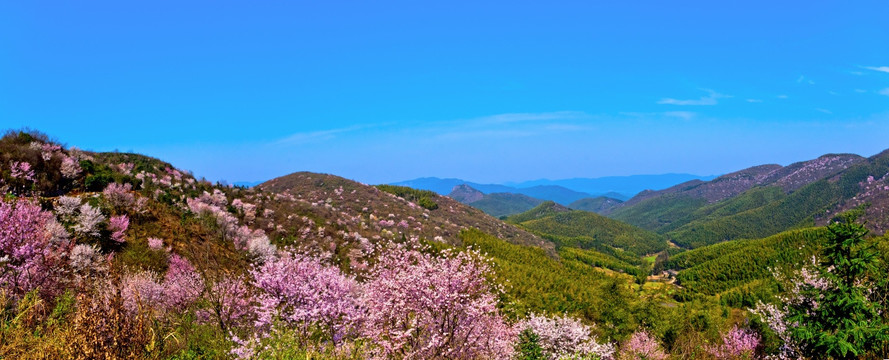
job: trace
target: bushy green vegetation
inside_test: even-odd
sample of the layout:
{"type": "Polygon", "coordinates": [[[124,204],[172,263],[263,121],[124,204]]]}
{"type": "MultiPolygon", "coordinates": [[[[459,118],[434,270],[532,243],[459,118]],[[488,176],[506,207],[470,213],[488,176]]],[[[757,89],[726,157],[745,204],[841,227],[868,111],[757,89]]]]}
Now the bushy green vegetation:
{"type": "Polygon", "coordinates": [[[428,210],[434,210],[438,208],[438,204],[433,199],[439,195],[429,190],[419,190],[404,186],[388,185],[377,185],[376,187],[382,191],[396,195],[414,203],[428,210]]]}
{"type": "Polygon", "coordinates": [[[706,200],[685,195],[677,195],[673,194],[644,200],[631,206],[622,207],[607,215],[610,217],[647,230],[654,231],[660,231],[665,227],[688,218],[693,212],[706,205],[706,200]]]}
{"type": "Polygon", "coordinates": [[[773,202],[783,199],[786,195],[780,187],[768,186],[766,187],[755,187],[743,193],[729,199],[711,204],[708,204],[699,208],[687,216],[659,229],[659,232],[664,233],[672,231],[685,225],[692,222],[701,222],[720,218],[737,214],[742,212],[761,207],[773,202]]]}
{"type": "Polygon", "coordinates": [[[510,216],[505,220],[516,224],[545,217],[559,213],[570,211],[571,209],[558,204],[553,201],[544,201],[528,211],[510,216]]]}
{"type": "Polygon", "coordinates": [[[759,238],[769,236],[790,229],[815,225],[813,215],[823,213],[837,202],[840,192],[838,186],[825,180],[820,180],[806,186],[776,202],[769,202],[763,206],[732,215],[705,219],[691,222],[668,234],[673,241],[681,246],[692,248],[725,241],[743,238],[759,238]]]}
{"type": "Polygon", "coordinates": [[[552,258],[539,248],[512,244],[474,229],[462,231],[460,236],[465,246],[480,250],[493,260],[495,265],[496,281],[505,285],[504,302],[507,313],[519,317],[532,313],[569,314],[599,325],[600,334],[615,340],[623,340],[643,324],[651,328],[658,334],[685,334],[669,339],[668,346],[682,347],[688,341],[699,338],[700,334],[686,339],[690,331],[713,332],[726,321],[729,314],[722,311],[711,312],[715,303],[698,302],[669,307],[661,306],[665,299],[660,296],[640,296],[631,276],[618,276],[596,269],[587,262],[595,257],[594,253],[576,250],[559,259],[552,258]],[[687,322],[679,319],[690,315],[703,317],[703,324],[694,330],[686,328],[687,322]]]}
{"type": "MultiPolygon", "coordinates": [[[[681,253],[670,258],[664,265],[669,269],[682,269],[677,276],[678,283],[690,292],[708,295],[715,295],[731,290],[737,292],[753,282],[763,280],[771,281],[773,270],[791,269],[801,265],[820,250],[827,235],[825,228],[811,228],[807,229],[790,231],[762,239],[734,241],[712,245],[681,253]]],[[[769,283],[762,286],[770,287],[769,283]]],[[[746,298],[745,303],[750,301],[746,298]]]]}
{"type": "Polygon", "coordinates": [[[648,275],[646,267],[641,264],[633,264],[593,250],[587,250],[571,247],[564,247],[559,250],[559,254],[563,261],[578,261],[594,268],[605,268],[628,274],[634,277],[644,277],[648,275]]]}
{"type": "Polygon", "coordinates": [[[533,198],[522,194],[504,193],[493,193],[485,195],[482,199],[470,203],[470,205],[485,212],[490,215],[496,217],[501,217],[521,213],[529,210],[542,203],[542,200],[533,198]]]}
{"type": "Polygon", "coordinates": [[[561,246],[573,246],[585,248],[590,248],[595,243],[603,244],[639,255],[651,254],[665,250],[669,244],[658,234],[638,228],[628,224],[593,213],[584,211],[570,211],[549,215],[538,219],[525,221],[520,223],[525,228],[545,236],[550,235],[562,242],[561,246]]]}

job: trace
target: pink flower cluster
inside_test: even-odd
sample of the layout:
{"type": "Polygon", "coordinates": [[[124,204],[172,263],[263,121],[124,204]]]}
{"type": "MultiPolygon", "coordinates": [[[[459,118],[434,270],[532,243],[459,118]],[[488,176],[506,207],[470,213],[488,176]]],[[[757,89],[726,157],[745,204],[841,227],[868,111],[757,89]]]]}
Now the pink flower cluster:
{"type": "Polygon", "coordinates": [[[204,283],[202,278],[187,260],[174,254],[170,256],[168,270],[162,281],[158,281],[155,274],[148,272],[129,274],[123,279],[121,292],[125,308],[131,312],[144,311],[157,311],[163,314],[173,312],[180,312],[192,305],[204,291],[204,283]]]}
{"type": "Polygon", "coordinates": [[[515,330],[504,322],[497,309],[496,289],[486,280],[492,271],[488,264],[480,261],[477,253],[464,252],[456,253],[445,252],[442,257],[435,257],[427,253],[396,246],[382,254],[377,265],[372,269],[369,282],[365,283],[361,302],[367,311],[362,334],[379,347],[380,357],[387,358],[398,356],[411,359],[440,358],[509,358],[512,353],[512,345],[516,335],[515,330]]]}
{"type": "Polygon", "coordinates": [[[644,330],[640,330],[633,334],[630,339],[623,344],[620,358],[625,359],[665,360],[668,356],[661,347],[657,339],[644,330]]]}
{"type": "Polygon", "coordinates": [[[159,238],[149,237],[147,240],[148,247],[153,250],[161,250],[163,247],[163,240],[159,238]]]}
{"type": "Polygon", "coordinates": [[[125,215],[121,215],[117,216],[112,216],[109,220],[108,230],[112,231],[111,235],[111,239],[119,243],[123,243],[126,242],[125,233],[129,226],[129,218],[125,215]]]}
{"type": "MultiPolygon", "coordinates": [[[[302,342],[321,337],[325,343],[337,348],[361,339],[373,344],[370,355],[379,358],[425,359],[430,358],[473,358],[508,359],[512,356],[517,330],[505,322],[497,308],[497,289],[488,283],[491,269],[475,252],[445,253],[441,256],[434,256],[406,246],[390,244],[367,274],[367,281],[359,282],[318,258],[288,252],[252,270],[253,284],[261,292],[254,299],[255,332],[249,340],[233,339],[239,346],[232,351],[238,357],[249,357],[266,348],[262,342],[280,326],[296,331],[302,342]]],[[[243,302],[233,308],[244,306],[243,302]]]]}
{"type": "Polygon", "coordinates": [[[252,230],[247,226],[239,224],[239,220],[235,216],[224,209],[227,203],[226,195],[217,189],[211,194],[204,192],[199,198],[190,198],[186,199],[186,203],[189,210],[198,215],[206,215],[214,217],[222,233],[223,237],[233,242],[238,249],[243,250],[247,250],[255,258],[265,261],[276,255],[277,249],[270,242],[265,232],[260,229],[252,230]]]}
{"type": "Polygon", "coordinates": [[[121,210],[129,210],[135,203],[135,196],[131,193],[132,187],[130,184],[110,183],[103,191],[103,195],[106,202],[113,208],[121,210]]]}
{"type": "Polygon", "coordinates": [[[65,156],[62,161],[60,169],[61,173],[65,178],[70,179],[74,179],[80,174],[82,170],[79,163],[75,158],[65,156]]]}
{"type": "Polygon", "coordinates": [[[30,181],[35,181],[35,173],[33,168],[31,164],[27,162],[23,162],[13,161],[10,165],[11,171],[10,175],[14,178],[19,179],[30,181]]]}
{"type": "Polygon", "coordinates": [[[708,352],[718,359],[727,359],[752,358],[755,350],[759,345],[760,339],[758,335],[752,331],[740,329],[736,326],[723,336],[723,343],[716,346],[708,347],[708,352]]]}
{"type": "Polygon", "coordinates": [[[278,259],[267,262],[252,272],[254,285],[265,293],[259,299],[256,324],[259,328],[266,329],[271,326],[276,319],[280,320],[305,332],[307,337],[313,326],[318,326],[326,333],[332,335],[332,339],[341,338],[354,327],[362,316],[357,303],[358,285],[355,280],[342,274],[337,268],[323,265],[318,259],[301,255],[286,253],[278,259]]]}
{"type": "Polygon", "coordinates": [[[39,205],[26,200],[19,200],[13,203],[0,201],[0,289],[9,290],[13,297],[21,296],[29,291],[39,288],[44,292],[52,291],[56,279],[54,275],[55,266],[63,255],[59,250],[54,248],[45,229],[46,224],[52,219],[52,214],[41,209],[39,205]]]}

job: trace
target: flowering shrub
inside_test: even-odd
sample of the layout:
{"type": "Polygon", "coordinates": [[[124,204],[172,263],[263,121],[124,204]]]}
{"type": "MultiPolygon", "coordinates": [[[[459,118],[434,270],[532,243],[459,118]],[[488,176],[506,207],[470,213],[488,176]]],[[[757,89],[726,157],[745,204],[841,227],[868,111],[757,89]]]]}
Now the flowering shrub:
{"type": "Polygon", "coordinates": [[[615,351],[613,344],[599,344],[591,333],[592,329],[575,319],[567,317],[557,317],[551,318],[533,314],[517,325],[519,329],[532,331],[538,338],[538,343],[546,357],[553,360],[568,357],[573,358],[593,355],[601,359],[610,359],[615,351]]]}
{"type": "Polygon", "coordinates": [[[653,337],[645,330],[635,332],[622,346],[619,359],[624,360],[663,360],[667,358],[667,354],[663,350],[655,337],[653,337]]]}
{"type": "Polygon", "coordinates": [[[79,213],[76,220],[78,222],[73,226],[74,231],[87,236],[98,236],[100,231],[99,225],[105,221],[105,217],[98,208],[94,208],[88,204],[82,204],[79,209],[79,213]]]}
{"type": "Polygon", "coordinates": [[[150,236],[147,240],[148,247],[153,250],[161,250],[163,247],[163,240],[159,238],[151,237],[150,236]]]}
{"type": "Polygon", "coordinates": [[[478,254],[473,252],[454,253],[447,251],[439,258],[400,246],[396,246],[380,255],[378,264],[372,269],[369,282],[365,284],[362,301],[367,310],[367,316],[364,322],[363,335],[378,346],[379,355],[385,358],[399,357],[414,359],[449,358],[467,359],[472,358],[509,358],[513,352],[512,344],[516,335],[513,329],[505,324],[497,309],[496,289],[486,281],[491,274],[491,268],[479,259],[478,254]]]}
{"type": "Polygon", "coordinates": [[[56,280],[54,276],[55,268],[59,261],[59,255],[52,245],[49,234],[45,230],[46,223],[52,218],[51,213],[42,210],[39,205],[26,200],[19,200],[13,203],[7,202],[0,202],[0,291],[7,291],[14,296],[20,296],[30,291],[39,288],[42,293],[50,293],[55,290],[53,286],[56,280]]]}
{"type": "Polygon", "coordinates": [[[72,248],[69,254],[69,264],[75,272],[88,272],[98,267],[101,260],[101,255],[98,250],[94,245],[82,244],[78,244],[72,248]]]}
{"type": "Polygon", "coordinates": [[[11,175],[13,178],[25,180],[34,182],[35,178],[35,173],[30,163],[26,162],[21,162],[15,161],[10,164],[11,175]]]}
{"type": "Polygon", "coordinates": [[[337,268],[323,265],[318,259],[297,254],[286,252],[280,258],[267,262],[251,272],[254,286],[264,292],[259,298],[257,326],[260,330],[269,328],[277,318],[300,330],[304,336],[304,340],[314,334],[335,342],[351,332],[361,317],[360,309],[356,301],[358,294],[358,285],[355,280],[342,274],[337,268]]]}
{"type": "Polygon", "coordinates": [[[60,170],[64,178],[71,179],[75,179],[80,174],[82,170],[78,161],[74,158],[65,156],[62,160],[60,170]]]}
{"type": "Polygon", "coordinates": [[[124,307],[132,313],[151,310],[157,311],[162,314],[179,313],[193,304],[200,296],[204,289],[203,279],[189,262],[180,256],[174,254],[170,256],[168,271],[161,282],[156,273],[150,272],[131,273],[124,276],[122,280],[121,291],[124,307]]]}
{"type": "Polygon", "coordinates": [[[130,193],[133,187],[129,184],[110,183],[103,191],[104,198],[108,205],[117,211],[125,211],[133,207],[135,200],[134,195],[130,193]]]}
{"type": "Polygon", "coordinates": [[[55,213],[59,216],[64,220],[68,221],[72,221],[78,210],[81,204],[81,200],[77,197],[63,196],[57,199],[55,207],[55,213]]]}
{"type": "Polygon", "coordinates": [[[270,243],[268,237],[264,235],[249,238],[247,242],[247,250],[250,255],[260,263],[266,262],[274,258],[277,253],[277,249],[275,245],[270,243]]]}
{"type": "Polygon", "coordinates": [[[723,336],[723,343],[715,346],[708,347],[708,352],[718,359],[730,359],[745,358],[752,359],[755,351],[759,345],[760,337],[752,331],[741,329],[736,326],[723,336]]]}
{"type": "Polygon", "coordinates": [[[204,283],[202,278],[191,263],[178,255],[172,254],[170,257],[168,269],[162,284],[164,297],[164,304],[167,310],[179,312],[183,311],[198,299],[204,290],[204,283]]]}
{"type": "Polygon", "coordinates": [[[125,215],[120,215],[118,216],[113,216],[110,218],[108,228],[111,232],[111,239],[119,243],[122,243],[126,241],[125,237],[125,233],[128,228],[129,224],[129,218],[125,215]]]}
{"type": "Polygon", "coordinates": [[[233,326],[242,324],[251,315],[252,298],[247,286],[243,280],[226,276],[212,285],[206,295],[209,305],[209,309],[201,309],[197,314],[200,319],[204,322],[217,322],[222,330],[228,330],[233,326]]]}

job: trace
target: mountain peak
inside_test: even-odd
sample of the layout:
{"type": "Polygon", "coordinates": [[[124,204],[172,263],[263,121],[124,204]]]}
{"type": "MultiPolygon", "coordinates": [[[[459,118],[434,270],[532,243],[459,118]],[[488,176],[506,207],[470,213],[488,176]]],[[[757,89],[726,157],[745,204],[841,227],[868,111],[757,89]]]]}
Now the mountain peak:
{"type": "Polygon", "coordinates": [[[481,200],[484,196],[482,192],[466,184],[462,184],[454,187],[451,191],[447,196],[462,203],[467,204],[477,201],[481,200]]]}

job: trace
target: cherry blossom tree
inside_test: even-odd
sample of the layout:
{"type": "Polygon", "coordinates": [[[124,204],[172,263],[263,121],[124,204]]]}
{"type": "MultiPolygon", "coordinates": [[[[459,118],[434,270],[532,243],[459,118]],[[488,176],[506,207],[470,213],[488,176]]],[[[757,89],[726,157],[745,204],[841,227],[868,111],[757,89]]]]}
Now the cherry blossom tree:
{"type": "Polygon", "coordinates": [[[723,336],[722,343],[707,348],[709,353],[718,359],[737,359],[742,358],[753,359],[754,352],[759,345],[760,339],[757,334],[749,330],[741,329],[735,326],[723,336]]]}
{"type": "Polygon", "coordinates": [[[76,223],[73,228],[76,233],[88,236],[98,236],[100,231],[99,225],[106,219],[99,209],[93,207],[88,204],[82,204],[79,209],[79,213],[76,220],[76,223]]]}
{"type": "Polygon", "coordinates": [[[135,200],[135,196],[130,192],[132,189],[132,185],[126,184],[110,183],[102,192],[105,200],[112,208],[119,212],[126,211],[133,207],[135,200]]]}
{"type": "Polygon", "coordinates": [[[336,268],[322,264],[319,259],[289,252],[285,252],[280,258],[267,262],[251,272],[254,286],[263,292],[258,298],[257,318],[256,324],[260,331],[268,329],[277,319],[300,330],[305,341],[314,334],[335,343],[353,331],[362,316],[357,300],[359,292],[358,283],[352,278],[344,275],[336,268]]]}
{"type": "Polygon", "coordinates": [[[661,347],[657,339],[644,330],[635,332],[623,345],[619,357],[620,360],[666,360],[667,355],[661,347]]]}
{"type": "Polygon", "coordinates": [[[378,347],[379,355],[384,358],[435,359],[509,358],[512,354],[516,331],[505,323],[497,309],[497,288],[487,282],[492,270],[488,264],[480,260],[479,254],[474,252],[455,253],[447,251],[438,257],[402,246],[396,246],[380,255],[378,264],[371,270],[370,280],[365,285],[362,301],[367,313],[362,333],[378,347]]]}
{"type": "Polygon", "coordinates": [[[610,359],[615,351],[614,345],[608,343],[600,344],[592,333],[592,328],[585,325],[575,319],[565,316],[549,317],[533,314],[517,325],[520,330],[530,330],[537,335],[539,344],[543,351],[544,355],[553,360],[568,357],[576,357],[595,356],[601,359],[610,359]]]}
{"type": "Polygon", "coordinates": [[[62,256],[61,252],[54,248],[51,239],[51,234],[45,230],[46,225],[52,218],[52,214],[41,209],[39,205],[27,200],[21,199],[15,202],[0,202],[0,289],[7,291],[14,297],[20,296],[29,291],[39,288],[43,293],[48,294],[55,290],[54,285],[56,281],[55,268],[62,256]]]}
{"type": "Polygon", "coordinates": [[[129,226],[129,218],[125,215],[120,215],[118,216],[112,216],[109,220],[108,230],[112,231],[111,232],[111,239],[118,243],[122,243],[126,242],[125,233],[129,226]]]}

